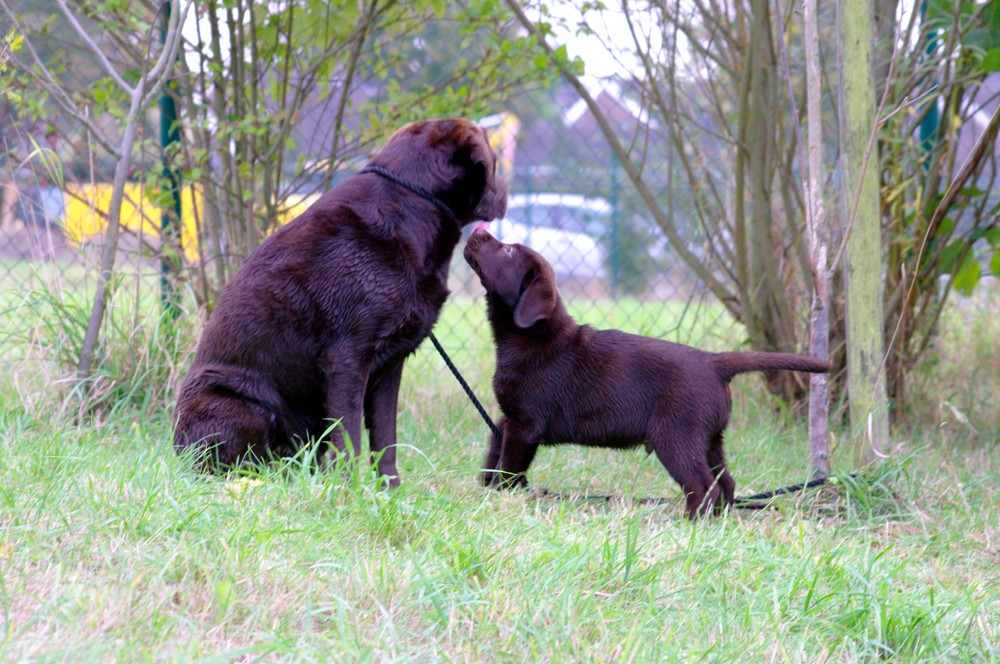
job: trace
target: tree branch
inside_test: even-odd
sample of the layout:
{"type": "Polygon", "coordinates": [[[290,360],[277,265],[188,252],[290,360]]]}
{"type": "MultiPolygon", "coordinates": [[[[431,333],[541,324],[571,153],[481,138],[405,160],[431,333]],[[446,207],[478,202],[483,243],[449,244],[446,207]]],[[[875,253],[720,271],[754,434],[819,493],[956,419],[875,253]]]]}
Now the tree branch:
{"type": "MultiPolygon", "coordinates": [[[[665,214],[632,160],[627,150],[620,142],[609,121],[580,79],[564,65],[560,63],[559,68],[562,75],[578,93],[589,109],[609,144],[618,157],[630,180],[651,213],[666,235],[679,256],[721,301],[729,301],[734,297],[715,277],[709,269],[687,248],[674,227],[673,223],[665,214]]],[[[536,38],[539,45],[547,55],[551,56],[553,52],[544,35],[526,15],[517,0],[505,0],[508,6],[525,29],[536,38]]]]}
{"type": "Polygon", "coordinates": [[[105,242],[102,252],[100,270],[92,308],[82,343],[77,368],[77,378],[82,382],[88,380],[93,368],[94,355],[98,341],[109,294],[119,235],[121,206],[124,196],[124,189],[131,161],[131,153],[143,112],[152,99],[154,94],[163,84],[176,57],[181,21],[190,6],[190,0],[182,12],[178,11],[179,0],[170,0],[172,5],[170,21],[164,47],[154,67],[143,74],[131,94],[131,101],[114,178],[105,242]],[[146,85],[152,78],[152,83],[147,94],[146,85]]]}
{"type": "Polygon", "coordinates": [[[89,33],[85,30],[77,19],[74,13],[69,9],[64,0],[57,0],[57,3],[66,19],[74,29],[79,37],[90,49],[102,65],[108,74],[123,90],[130,97],[134,95],[134,88],[127,83],[119,74],[100,47],[94,42],[89,33]]]}
{"type": "MultiPolygon", "coordinates": [[[[60,108],[89,130],[98,142],[109,154],[117,159],[120,155],[117,148],[104,138],[98,127],[84,114],[78,109],[77,105],[55,79],[51,72],[36,52],[30,39],[25,38],[23,43],[38,68],[39,72],[35,71],[25,63],[15,59],[14,64],[22,71],[28,75],[54,99],[60,108]]],[[[5,0],[0,0],[0,4],[18,32],[23,35],[27,34],[24,28],[10,8],[5,0]]]]}

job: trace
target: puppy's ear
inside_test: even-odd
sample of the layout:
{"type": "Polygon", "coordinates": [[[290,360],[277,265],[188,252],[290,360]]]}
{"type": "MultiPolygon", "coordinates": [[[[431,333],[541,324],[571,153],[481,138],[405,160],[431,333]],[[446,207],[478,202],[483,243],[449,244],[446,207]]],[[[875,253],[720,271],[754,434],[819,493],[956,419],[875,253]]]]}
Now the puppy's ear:
{"type": "Polygon", "coordinates": [[[550,318],[556,307],[558,296],[553,275],[545,271],[536,269],[528,285],[521,294],[515,307],[514,314],[514,322],[519,328],[527,329],[539,321],[550,318]]]}

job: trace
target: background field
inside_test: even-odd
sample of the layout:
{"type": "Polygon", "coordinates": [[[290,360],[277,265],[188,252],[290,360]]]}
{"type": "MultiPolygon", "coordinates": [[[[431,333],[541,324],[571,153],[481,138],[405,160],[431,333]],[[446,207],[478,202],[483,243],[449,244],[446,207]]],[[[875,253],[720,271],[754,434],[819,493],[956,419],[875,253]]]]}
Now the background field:
{"type": "MultiPolygon", "coordinates": [[[[152,315],[136,318],[123,303],[106,349],[104,403],[83,419],[61,385],[60,343],[70,345],[75,322],[63,296],[33,301],[21,291],[6,293],[5,329],[20,331],[4,347],[0,447],[0,660],[97,660],[512,661],[951,661],[996,662],[1000,611],[996,393],[997,321],[990,301],[954,308],[935,363],[923,372],[930,424],[896,432],[894,455],[858,480],[776,501],[773,510],[740,512],[694,525],[682,519],[680,493],[655,459],[642,453],[565,448],[540,451],[531,473],[532,484],[572,495],[569,499],[485,491],[476,484],[486,429],[432,349],[423,346],[408,365],[399,413],[401,490],[385,493],[365,470],[350,475],[314,472],[305,458],[254,475],[207,478],[169,447],[172,393],[188,359],[196,329],[174,335],[152,315]],[[587,492],[612,495],[611,502],[584,499],[587,492]]],[[[805,479],[808,470],[805,427],[790,414],[777,410],[753,376],[736,380],[736,403],[727,448],[741,495],[805,479]]],[[[673,327],[677,339],[726,348],[740,333],[711,307],[694,310],[624,301],[602,313],[639,328],[673,327]]],[[[482,327],[482,303],[455,301],[446,310],[442,338],[494,414],[488,387],[492,355],[482,327]]],[[[837,431],[835,470],[853,471],[844,431],[837,431]]]]}

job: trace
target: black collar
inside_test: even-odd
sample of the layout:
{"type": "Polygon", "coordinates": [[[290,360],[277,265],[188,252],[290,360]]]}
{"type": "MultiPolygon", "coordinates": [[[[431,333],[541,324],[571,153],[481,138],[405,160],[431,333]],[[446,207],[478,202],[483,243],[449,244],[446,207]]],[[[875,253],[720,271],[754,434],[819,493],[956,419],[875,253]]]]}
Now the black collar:
{"type": "Polygon", "coordinates": [[[371,173],[375,173],[407,189],[437,206],[456,226],[460,227],[461,225],[453,211],[447,204],[437,197],[431,192],[407,181],[388,170],[378,166],[373,166],[369,165],[362,169],[358,174],[371,173]]]}

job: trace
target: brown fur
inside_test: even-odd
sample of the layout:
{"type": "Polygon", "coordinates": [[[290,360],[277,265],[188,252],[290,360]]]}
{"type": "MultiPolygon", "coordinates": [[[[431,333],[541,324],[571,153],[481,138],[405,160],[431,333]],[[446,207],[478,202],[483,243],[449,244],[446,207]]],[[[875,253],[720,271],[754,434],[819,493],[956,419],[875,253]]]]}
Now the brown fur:
{"type": "Polygon", "coordinates": [[[463,253],[483,282],[498,357],[493,389],[503,414],[498,424],[503,445],[492,436],[485,462],[484,485],[526,485],[525,475],[539,446],[566,443],[613,448],[647,447],[651,449],[684,491],[688,518],[733,505],[735,484],[724,461],[723,436],[731,409],[729,382],[734,375],[750,371],[774,370],[829,371],[829,365],[814,358],[782,353],[747,352],[713,353],[674,343],[612,330],[599,330],[576,324],[562,305],[551,266],[540,254],[523,245],[504,245],[479,228],[471,236],[463,253]]]}
{"type": "Polygon", "coordinates": [[[253,252],[224,290],[200,340],[191,369],[183,384],[177,404],[174,444],[178,451],[194,447],[211,468],[228,468],[244,459],[292,455],[310,438],[344,451],[344,431],[349,435],[355,455],[360,454],[362,417],[369,432],[372,455],[381,454],[377,469],[393,485],[399,484],[395,460],[397,398],[404,360],[429,333],[448,294],[446,282],[450,259],[465,223],[502,217],[506,208],[506,186],[495,178],[496,159],[481,128],[465,120],[433,120],[413,123],[400,129],[370,162],[433,194],[453,210],[457,223],[434,204],[375,173],[357,174],[328,192],[299,217],[275,233],[253,252]]]}

